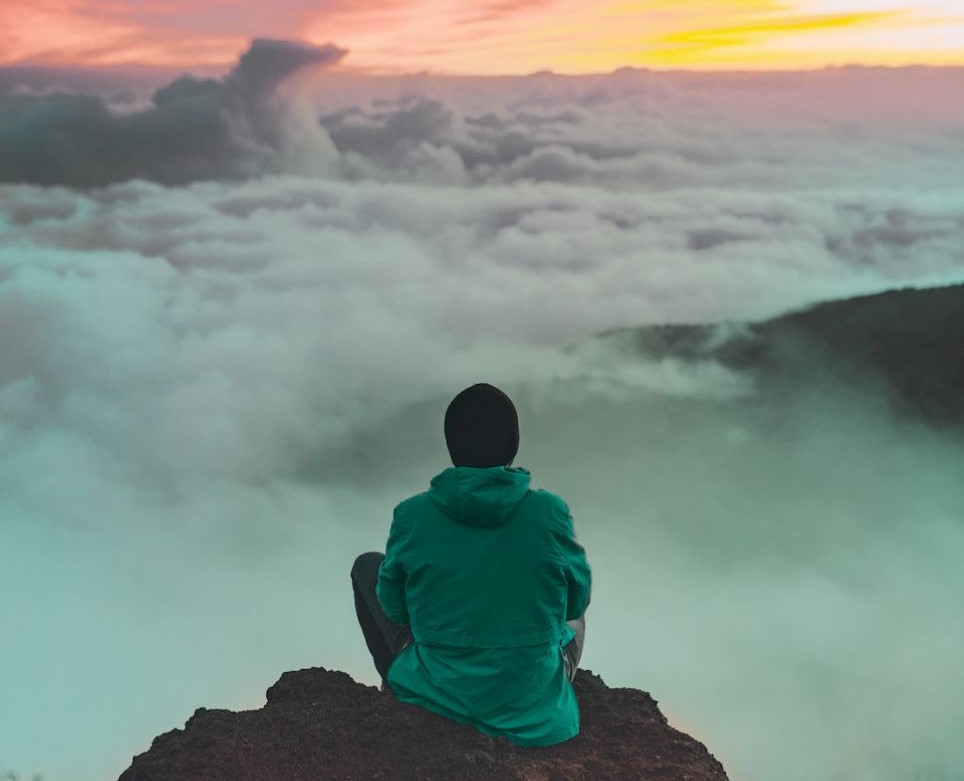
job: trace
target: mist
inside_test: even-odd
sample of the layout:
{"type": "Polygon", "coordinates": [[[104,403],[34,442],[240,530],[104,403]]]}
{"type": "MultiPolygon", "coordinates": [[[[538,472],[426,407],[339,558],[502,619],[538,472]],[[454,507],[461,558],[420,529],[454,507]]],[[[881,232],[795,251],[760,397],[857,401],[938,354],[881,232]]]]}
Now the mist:
{"type": "MultiPolygon", "coordinates": [[[[283,670],[324,665],[374,685],[376,676],[355,623],[348,572],[355,554],[383,547],[393,507],[447,465],[441,415],[457,390],[483,379],[507,390],[519,407],[522,441],[517,463],[570,504],[596,576],[583,664],[614,684],[649,690],[675,725],[706,743],[736,781],[933,781],[960,776],[964,728],[962,463],[960,435],[899,417],[874,388],[816,383],[797,394],[777,395],[724,364],[641,355],[609,331],[637,326],[758,320],[819,301],[902,286],[964,282],[964,117],[958,104],[961,70],[869,69],[747,77],[626,72],[586,78],[541,74],[517,79],[365,78],[325,71],[341,56],[335,47],[289,68],[245,103],[231,76],[208,80],[219,117],[254,116],[253,143],[226,144],[216,167],[176,167],[192,133],[168,135],[164,166],[131,168],[84,152],[41,183],[9,162],[41,136],[65,133],[60,111],[21,111],[51,97],[22,91],[0,97],[0,174],[0,403],[0,692],[0,772],[41,773],[46,781],[92,781],[115,776],[159,733],[182,725],[196,707],[255,708],[283,670]],[[29,134],[11,128],[30,115],[29,134]]],[[[159,121],[181,127],[148,98],[132,113],[93,96],[108,137],[159,121]]],[[[127,161],[158,159],[148,135],[129,141],[127,161]]]]}

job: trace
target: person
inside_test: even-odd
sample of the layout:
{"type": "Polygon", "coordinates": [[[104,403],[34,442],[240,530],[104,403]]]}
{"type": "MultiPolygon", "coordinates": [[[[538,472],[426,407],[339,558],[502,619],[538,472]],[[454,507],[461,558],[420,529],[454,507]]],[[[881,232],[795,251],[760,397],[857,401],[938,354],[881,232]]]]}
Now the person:
{"type": "Polygon", "coordinates": [[[459,392],[447,408],[444,421],[445,439],[453,464],[434,477],[427,491],[408,498],[395,507],[384,555],[375,551],[358,556],[351,573],[359,624],[383,683],[398,699],[472,726],[486,734],[505,737],[519,746],[551,745],[573,738],[579,731],[579,709],[572,683],[584,644],[585,610],[590,602],[591,572],[584,549],[576,539],[568,504],[551,492],[530,488],[530,471],[511,465],[519,446],[518,416],[510,397],[490,384],[480,383],[459,392]]]}

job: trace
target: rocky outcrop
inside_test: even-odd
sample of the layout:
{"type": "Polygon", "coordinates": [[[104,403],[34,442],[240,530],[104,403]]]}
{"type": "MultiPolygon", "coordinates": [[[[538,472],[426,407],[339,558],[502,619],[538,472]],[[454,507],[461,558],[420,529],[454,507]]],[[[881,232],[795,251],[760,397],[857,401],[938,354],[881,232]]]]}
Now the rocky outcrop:
{"type": "Polygon", "coordinates": [[[670,727],[649,694],[633,689],[611,689],[590,672],[579,671],[574,682],[581,709],[582,731],[575,739],[553,747],[519,748],[395,699],[392,694],[354,682],[346,673],[315,668],[286,673],[267,692],[267,705],[256,711],[197,710],[184,727],[156,737],[149,751],[136,757],[118,781],[368,781],[375,778],[396,781],[592,781],[726,781],[725,770],[702,743],[670,727]]]}

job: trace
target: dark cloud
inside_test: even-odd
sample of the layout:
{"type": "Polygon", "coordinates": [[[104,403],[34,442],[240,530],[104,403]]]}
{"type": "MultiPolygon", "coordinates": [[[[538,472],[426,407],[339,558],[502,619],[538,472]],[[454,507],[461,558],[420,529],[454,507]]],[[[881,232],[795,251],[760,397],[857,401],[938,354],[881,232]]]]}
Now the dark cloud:
{"type": "Polygon", "coordinates": [[[358,107],[352,107],[321,117],[320,121],[340,151],[360,154],[385,170],[393,170],[399,166],[407,155],[422,145],[446,143],[450,139],[453,122],[453,112],[437,100],[412,98],[377,106],[369,113],[358,107]]]}
{"type": "Polygon", "coordinates": [[[291,75],[307,67],[326,66],[339,60],[346,52],[333,46],[318,47],[282,41],[257,39],[225,79],[199,79],[187,75],[155,92],[151,109],[127,114],[114,113],[101,97],[67,94],[6,96],[0,100],[0,181],[91,187],[138,177],[172,185],[202,179],[249,177],[277,167],[285,137],[282,106],[273,104],[279,84],[291,75]]]}

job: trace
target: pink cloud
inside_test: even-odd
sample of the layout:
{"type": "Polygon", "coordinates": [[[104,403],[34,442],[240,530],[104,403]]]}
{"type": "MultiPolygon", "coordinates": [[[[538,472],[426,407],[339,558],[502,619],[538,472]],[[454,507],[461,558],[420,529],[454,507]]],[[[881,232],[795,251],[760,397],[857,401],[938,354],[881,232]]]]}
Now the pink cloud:
{"type": "MultiPolygon", "coordinates": [[[[190,66],[199,63],[230,63],[252,38],[260,36],[299,38],[313,20],[352,12],[358,5],[347,0],[274,0],[270,3],[257,3],[240,0],[146,0],[142,2],[131,0],[39,0],[3,10],[4,24],[0,34],[0,63],[62,63],[77,62],[91,64],[134,62],[190,66]]],[[[399,5],[399,0],[366,3],[366,8],[399,5]]]]}

